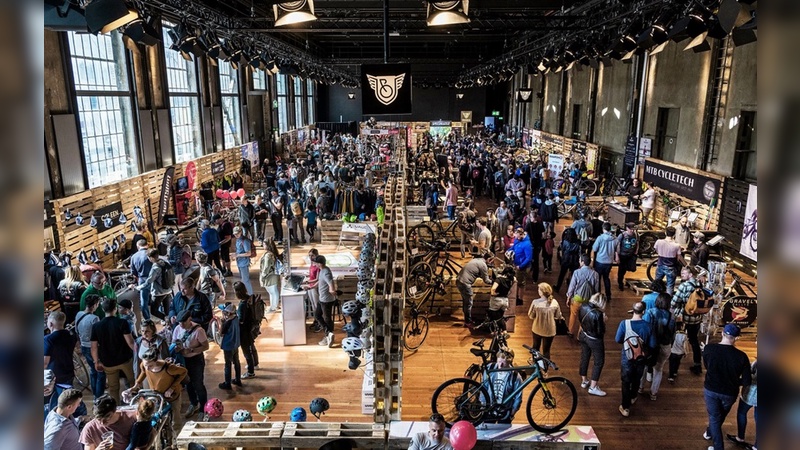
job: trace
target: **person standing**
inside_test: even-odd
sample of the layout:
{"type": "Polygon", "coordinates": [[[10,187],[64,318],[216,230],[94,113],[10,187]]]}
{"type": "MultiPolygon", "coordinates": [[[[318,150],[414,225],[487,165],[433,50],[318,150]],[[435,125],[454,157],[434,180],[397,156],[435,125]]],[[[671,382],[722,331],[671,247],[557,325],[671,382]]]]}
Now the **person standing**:
{"type": "Polygon", "coordinates": [[[684,324],[686,335],[693,352],[693,364],[689,370],[696,375],[700,375],[702,371],[701,360],[701,349],[699,339],[699,331],[703,318],[703,314],[690,314],[686,311],[685,307],[691,294],[696,290],[702,288],[703,281],[696,279],[696,270],[688,266],[681,269],[681,278],[683,281],[679,286],[672,299],[671,305],[672,313],[676,320],[684,324]]]}
{"type": "Polygon", "coordinates": [[[69,388],[63,391],[57,398],[57,406],[47,414],[44,425],[44,437],[43,450],[83,450],[83,445],[79,442],[80,434],[78,423],[78,419],[74,418],[73,416],[82,404],[82,395],[81,391],[69,388]]]}
{"type": "Polygon", "coordinates": [[[283,232],[283,209],[284,211],[283,198],[278,193],[278,189],[272,189],[272,195],[268,205],[271,210],[270,218],[273,228],[273,235],[275,242],[279,244],[282,243],[284,237],[283,232]]]}
{"type": "Polygon", "coordinates": [[[471,241],[472,246],[477,247],[476,253],[482,254],[490,252],[492,241],[492,234],[488,227],[486,218],[481,217],[477,219],[476,224],[477,238],[471,241]]]}
{"type": "Polygon", "coordinates": [[[514,255],[513,264],[516,271],[517,286],[516,295],[516,305],[519,306],[523,305],[522,293],[526,285],[527,276],[533,257],[533,248],[530,239],[526,238],[523,228],[517,228],[515,232],[515,242],[511,249],[514,255]]]}
{"type": "MultiPolygon", "coordinates": [[[[162,320],[166,319],[170,306],[171,300],[173,296],[173,285],[164,286],[165,271],[172,270],[169,262],[161,260],[157,249],[150,249],[147,253],[151,266],[148,276],[144,279],[140,278],[137,284],[129,286],[140,291],[146,289],[150,291],[150,306],[152,309],[151,313],[162,320]]],[[[142,311],[143,320],[149,319],[150,313],[146,319],[142,311]]]]}
{"type": "Polygon", "coordinates": [[[498,227],[501,229],[511,227],[510,212],[506,205],[505,201],[501,200],[498,207],[495,212],[498,222],[498,227]]]}
{"type": "MultiPolygon", "coordinates": [[[[176,346],[176,351],[183,356],[189,379],[187,386],[187,393],[190,401],[190,405],[185,415],[186,420],[192,417],[201,410],[207,401],[207,390],[204,384],[204,373],[205,365],[204,352],[209,349],[209,344],[205,330],[199,323],[193,321],[192,315],[189,310],[184,310],[177,318],[178,323],[173,332],[172,341],[176,346]]],[[[205,414],[201,413],[200,422],[205,418],[205,414]]]]}
{"type": "Polygon", "coordinates": [[[679,244],[683,249],[687,248],[692,238],[691,233],[690,227],[688,225],[688,219],[686,215],[681,216],[676,227],[675,242],[679,244]]]}
{"type": "Polygon", "coordinates": [[[756,438],[754,442],[750,447],[751,450],[757,450],[758,431],[757,430],[758,418],[757,395],[757,359],[751,365],[751,385],[743,387],[739,401],[737,412],[737,435],[727,434],[728,439],[741,444],[745,444],[745,434],[747,426],[747,415],[750,408],[754,409],[754,420],[756,424],[755,430],[756,438]]]}
{"type": "MultiPolygon", "coordinates": [[[[91,277],[90,283],[88,287],[81,296],[80,303],[80,309],[84,311],[87,307],[87,298],[91,295],[98,296],[100,299],[105,298],[109,298],[116,299],[116,294],[112,286],[107,281],[105,274],[101,271],[96,271],[91,277]]],[[[94,314],[100,319],[104,318],[104,314],[99,306],[100,300],[97,300],[98,306],[94,311],[94,314]]]]}
{"type": "Polygon", "coordinates": [[[706,237],[701,231],[697,231],[692,234],[693,241],[695,245],[691,252],[690,265],[694,267],[699,266],[708,271],[709,247],[706,243],[706,237]]]}
{"type": "Polygon", "coordinates": [[[595,293],[588,302],[581,306],[578,317],[581,325],[581,330],[578,339],[581,345],[581,353],[579,371],[581,378],[581,388],[588,388],[588,394],[599,396],[606,396],[606,392],[599,388],[598,383],[605,361],[604,337],[606,329],[606,315],[604,311],[606,304],[606,300],[602,293],[595,293]],[[590,356],[593,360],[593,367],[591,378],[587,378],[589,361],[590,356]]]}
{"type": "Polygon", "coordinates": [[[253,288],[250,279],[251,251],[253,243],[251,240],[244,235],[244,230],[238,226],[233,228],[233,234],[235,238],[235,256],[237,265],[241,280],[247,288],[249,294],[253,294],[253,288]]]}
{"type": "Polygon", "coordinates": [[[752,378],[749,358],[745,353],[735,347],[735,342],[741,333],[738,326],[734,324],[726,324],[723,330],[721,342],[706,345],[703,352],[703,362],[706,368],[706,375],[704,383],[704,398],[709,418],[708,427],[703,436],[707,440],[711,440],[714,444],[708,447],[709,450],[724,450],[724,443],[722,429],[722,425],[736,400],[740,392],[740,388],[750,386],[752,382],[752,378]]]}
{"type": "Polygon", "coordinates": [[[148,258],[148,245],[146,239],[139,239],[136,243],[137,251],[130,259],[130,273],[135,276],[142,287],[139,291],[140,301],[140,309],[143,320],[151,318],[150,307],[150,286],[141,284],[146,280],[150,274],[153,262],[148,258]]]}
{"type": "Polygon", "coordinates": [[[590,267],[591,263],[591,258],[587,255],[580,255],[580,268],[573,273],[566,295],[567,301],[567,305],[570,309],[570,314],[568,328],[571,337],[577,337],[580,325],[578,319],[578,312],[584,302],[588,301],[594,294],[600,292],[599,278],[599,274],[590,267]]]}
{"type": "Polygon", "coordinates": [[[531,331],[532,333],[532,347],[543,354],[545,358],[549,359],[551,345],[556,334],[556,321],[563,318],[560,306],[553,296],[553,291],[551,286],[547,283],[540,283],[538,286],[538,292],[539,298],[532,300],[528,313],[528,317],[532,319],[531,331]]]}
{"type": "Polygon", "coordinates": [[[611,232],[611,223],[605,222],[601,225],[602,233],[594,242],[592,249],[595,255],[594,268],[601,278],[605,287],[607,302],[612,300],[610,274],[613,264],[617,261],[616,254],[617,240],[611,232]]]}
{"type": "Polygon", "coordinates": [[[538,213],[532,210],[531,214],[531,218],[525,226],[525,230],[532,245],[533,253],[531,263],[531,269],[534,283],[538,283],[539,279],[539,261],[541,253],[543,247],[545,228],[538,213]]]}
{"type": "MultiPolygon", "coordinates": [[[[316,248],[311,248],[308,253],[309,271],[306,283],[301,286],[306,292],[313,311],[315,312],[318,306],[319,300],[319,293],[317,287],[317,282],[319,274],[319,266],[315,264],[315,260],[319,253],[316,248]]],[[[315,317],[311,326],[312,332],[319,332],[323,331],[323,327],[321,323],[319,323],[315,317]]]]}
{"type": "Polygon", "coordinates": [[[76,315],[75,326],[79,339],[82,353],[88,364],[90,371],[90,386],[94,397],[99,397],[104,393],[106,384],[106,376],[104,372],[97,371],[91,351],[91,331],[94,324],[100,321],[95,312],[99,309],[100,296],[93,294],[85,298],[85,309],[76,315]]]}
{"type": "MultiPolygon", "coordinates": [[[[495,279],[490,291],[490,296],[489,307],[487,311],[487,320],[497,320],[502,318],[509,305],[508,295],[512,288],[516,282],[514,269],[511,265],[506,265],[504,270],[495,279]]],[[[501,321],[497,324],[502,331],[506,330],[505,321],[501,321]]]]}
{"type": "Polygon", "coordinates": [[[477,256],[465,264],[458,274],[456,281],[456,285],[462,297],[462,308],[464,316],[464,322],[466,327],[470,328],[474,327],[471,314],[473,302],[473,293],[472,286],[478,278],[483,279],[486,284],[491,286],[492,284],[486,259],[490,255],[485,255],[477,256]]]}
{"type": "Polygon", "coordinates": [[[555,232],[549,230],[545,232],[545,239],[543,247],[542,257],[543,261],[544,273],[547,274],[552,272],[552,264],[553,256],[555,252],[555,243],[554,239],[556,235],[555,232]]]}
{"type": "MultiPolygon", "coordinates": [[[[558,222],[558,210],[554,195],[551,193],[539,208],[539,213],[542,218],[543,223],[546,229],[550,232],[554,231],[554,224],[558,222]]],[[[543,188],[540,195],[543,195],[543,188]]]]}
{"type": "MultiPolygon", "coordinates": [[[[485,385],[489,390],[495,404],[506,402],[508,397],[521,386],[523,381],[519,371],[507,371],[503,370],[490,373],[485,385]]],[[[515,396],[513,400],[502,416],[498,415],[492,419],[492,422],[504,424],[510,424],[522,405],[522,391],[520,390],[515,396]]],[[[498,351],[496,355],[496,363],[490,363],[488,368],[489,370],[500,369],[507,369],[513,366],[514,354],[512,349],[503,346],[498,351]]]]}
{"type": "MultiPolygon", "coordinates": [[[[183,264],[183,252],[184,248],[177,234],[170,234],[167,239],[168,250],[167,259],[173,270],[175,275],[175,281],[179,283],[183,274],[186,270],[183,264]]],[[[156,300],[154,304],[159,305],[158,300],[156,300]]]]}
{"type": "MultiPolygon", "coordinates": [[[[48,314],[47,323],[50,333],[44,336],[44,369],[52,370],[55,376],[55,392],[51,397],[50,410],[55,409],[60,393],[72,387],[75,374],[72,357],[77,341],[73,335],[65,329],[66,316],[64,312],[55,311],[48,314]]],[[[81,409],[84,415],[85,407],[81,409]]]]}
{"type": "Polygon", "coordinates": [[[224,390],[228,390],[232,389],[232,385],[242,386],[241,377],[241,367],[239,357],[239,349],[241,344],[239,319],[236,313],[236,308],[232,303],[228,302],[225,306],[223,312],[223,320],[220,332],[222,336],[222,341],[219,347],[223,350],[224,360],[224,380],[218,387],[224,390]],[[233,366],[235,377],[231,378],[231,366],[233,366]]]}
{"type": "Polygon", "coordinates": [[[253,296],[248,294],[246,287],[242,282],[236,281],[233,286],[236,298],[240,301],[238,309],[238,313],[240,328],[240,341],[242,350],[246,363],[246,371],[241,377],[241,379],[255,378],[255,369],[258,368],[259,362],[258,353],[255,344],[255,340],[259,333],[260,324],[256,321],[254,313],[254,300],[253,296]]]}
{"type": "Polygon", "coordinates": [[[335,341],[333,317],[333,307],[336,300],[336,295],[337,287],[331,271],[326,265],[326,258],[322,255],[317,255],[314,260],[319,268],[317,286],[319,301],[315,316],[318,322],[323,328],[326,336],[319,342],[319,345],[324,346],[332,347],[335,341]]]}
{"type": "MultiPolygon", "coordinates": [[[[647,369],[652,371],[650,394],[650,400],[656,401],[658,393],[663,376],[664,365],[668,360],[671,353],[673,340],[676,328],[676,323],[670,311],[670,303],[671,297],[667,294],[663,293],[658,295],[655,303],[655,307],[647,309],[643,317],[644,320],[650,324],[651,331],[654,333],[657,340],[657,346],[653,348],[656,353],[653,365],[647,369]]],[[[649,377],[649,373],[644,373],[640,382],[639,393],[643,393],[643,387],[649,377]]]]}
{"type": "Polygon", "coordinates": [[[458,190],[453,183],[452,179],[448,179],[447,186],[445,192],[445,204],[448,217],[449,220],[455,220],[455,211],[458,204],[458,190]]]}
{"type": "Polygon", "coordinates": [[[260,194],[255,196],[254,205],[255,217],[254,221],[256,238],[262,246],[265,239],[266,233],[265,234],[266,221],[270,214],[270,209],[263,197],[260,194]]]}
{"type": "Polygon", "coordinates": [[[105,298],[101,301],[101,306],[105,314],[104,318],[93,325],[91,333],[91,354],[98,372],[105,372],[107,379],[109,395],[117,402],[120,397],[120,373],[124,374],[128,383],[132,383],[134,379],[132,362],[135,345],[128,322],[116,317],[118,308],[117,300],[105,298]]]}
{"type": "Polygon", "coordinates": [[[200,272],[196,288],[208,297],[211,303],[212,307],[216,304],[217,299],[226,299],[226,292],[220,272],[213,268],[208,262],[208,255],[201,251],[196,252],[196,258],[200,266],[200,272]]]}
{"type": "Polygon", "coordinates": [[[150,347],[142,353],[141,358],[139,374],[132,389],[133,392],[138,392],[143,386],[145,380],[147,381],[149,388],[161,393],[167,401],[175,407],[179,407],[182,390],[182,383],[187,375],[187,369],[177,364],[168,363],[156,347],[150,347]]]}
{"type": "Polygon", "coordinates": [[[624,290],[624,280],[625,276],[628,271],[636,271],[636,262],[639,246],[639,242],[634,223],[630,222],[625,224],[625,230],[617,237],[616,244],[616,258],[618,262],[618,268],[617,281],[620,292],[624,290]]]}
{"type": "Polygon", "coordinates": [[[663,280],[666,276],[667,293],[672,294],[674,290],[675,281],[677,272],[680,267],[679,259],[682,251],[681,247],[674,239],[676,231],[674,227],[670,226],[666,228],[666,237],[662,239],[657,240],[654,246],[658,256],[657,268],[655,276],[655,280],[663,280]]]}
{"type": "Polygon", "coordinates": [[[216,215],[211,218],[218,226],[219,242],[220,248],[218,253],[224,269],[217,266],[221,271],[223,276],[232,276],[230,256],[230,251],[233,234],[233,225],[228,219],[219,215],[216,215]]]}
{"type": "Polygon", "coordinates": [[[436,413],[431,415],[428,423],[429,427],[428,432],[421,432],[414,435],[411,440],[408,450],[454,450],[449,440],[444,436],[446,428],[446,423],[444,417],[440,414],[436,413]]]}
{"type": "Polygon", "coordinates": [[[240,203],[237,210],[238,215],[239,225],[242,229],[244,235],[252,242],[254,238],[254,234],[252,228],[255,215],[255,208],[249,201],[248,197],[245,196],[240,199],[240,203]]]}
{"type": "Polygon", "coordinates": [[[179,323],[179,318],[182,312],[186,311],[190,312],[194,322],[199,324],[207,331],[213,315],[211,307],[211,302],[205,294],[195,288],[195,281],[191,278],[186,278],[180,282],[180,291],[174,298],[169,311],[168,320],[171,326],[179,323]]]}
{"type": "Polygon", "coordinates": [[[643,214],[642,222],[646,224],[649,222],[649,217],[654,208],[655,208],[656,192],[653,186],[648,186],[646,190],[639,196],[641,203],[641,207],[643,214]]]}
{"type": "Polygon", "coordinates": [[[571,228],[566,228],[563,233],[561,242],[558,249],[560,265],[560,270],[556,285],[554,288],[555,292],[559,292],[567,272],[570,271],[574,277],[574,273],[579,267],[579,261],[581,254],[581,246],[576,234],[575,230],[571,228]]]}
{"type": "Polygon", "coordinates": [[[620,322],[615,338],[616,343],[622,344],[621,361],[622,400],[619,410],[622,416],[626,417],[630,416],[630,406],[636,402],[641,378],[645,370],[645,364],[644,360],[629,359],[624,343],[634,333],[639,336],[640,344],[652,349],[657,347],[657,342],[649,324],[641,318],[646,310],[643,302],[636,302],[630,311],[632,318],[620,322]]]}

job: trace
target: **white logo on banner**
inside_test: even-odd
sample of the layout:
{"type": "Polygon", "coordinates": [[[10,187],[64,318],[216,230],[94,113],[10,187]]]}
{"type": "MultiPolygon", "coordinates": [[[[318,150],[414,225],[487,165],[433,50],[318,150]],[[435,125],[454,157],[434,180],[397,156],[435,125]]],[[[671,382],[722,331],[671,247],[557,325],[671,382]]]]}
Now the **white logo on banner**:
{"type": "Polygon", "coordinates": [[[462,111],[461,114],[461,121],[464,122],[472,122],[472,112],[470,111],[462,111]]]}
{"type": "Polygon", "coordinates": [[[398,75],[377,76],[367,75],[370,87],[375,93],[376,98],[383,104],[388,106],[389,105],[396,100],[398,92],[402,88],[404,79],[406,75],[405,73],[398,75]]]}
{"type": "Polygon", "coordinates": [[[531,97],[532,93],[532,91],[530,91],[520,90],[519,93],[520,99],[524,101],[526,101],[531,97]]]}

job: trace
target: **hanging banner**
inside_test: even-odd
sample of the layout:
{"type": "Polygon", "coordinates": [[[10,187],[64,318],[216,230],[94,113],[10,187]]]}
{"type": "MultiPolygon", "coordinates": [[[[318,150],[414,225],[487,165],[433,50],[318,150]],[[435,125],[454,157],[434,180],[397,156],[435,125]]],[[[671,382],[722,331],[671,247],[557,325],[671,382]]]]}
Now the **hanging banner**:
{"type": "Polygon", "coordinates": [[[461,116],[461,122],[470,123],[472,123],[473,112],[471,111],[461,111],[460,118],[461,116]]]}
{"type": "Polygon", "coordinates": [[[741,244],[740,245],[740,253],[756,262],[757,260],[757,185],[750,185],[745,213],[741,244]]]}
{"type": "Polygon", "coordinates": [[[410,64],[374,64],[361,66],[361,82],[364,92],[362,96],[362,115],[412,114],[412,80],[410,64]]]}
{"type": "Polygon", "coordinates": [[[573,139],[571,148],[572,152],[577,153],[582,155],[586,155],[587,149],[587,143],[583,141],[574,140],[573,139]]]}
{"type": "Polygon", "coordinates": [[[98,221],[97,231],[100,233],[119,225],[120,225],[119,218],[122,214],[123,210],[121,202],[116,202],[112,204],[98,209],[93,212],[98,221]]]}
{"type": "MultiPolygon", "coordinates": [[[[627,139],[624,152],[623,165],[623,175],[627,178],[633,169],[636,164],[637,158],[637,139],[635,135],[629,135],[627,139]]],[[[643,160],[639,160],[639,164],[643,163],[643,160]]]]}
{"type": "Polygon", "coordinates": [[[532,96],[533,90],[529,88],[521,88],[517,90],[517,103],[528,103],[532,102],[532,96]]]}
{"type": "Polygon", "coordinates": [[[185,170],[185,174],[188,183],[187,188],[189,190],[194,190],[195,186],[195,181],[197,174],[197,170],[196,165],[194,161],[191,161],[186,164],[185,170]]]}
{"type": "Polygon", "coordinates": [[[172,193],[173,179],[175,170],[174,166],[170,166],[166,170],[163,178],[158,210],[156,226],[162,226],[164,217],[169,211],[170,200],[172,197],[172,193]]]}
{"type": "Polygon", "coordinates": [[[557,176],[559,174],[563,171],[564,165],[564,157],[562,154],[554,153],[550,153],[548,156],[548,166],[550,170],[553,177],[557,176]]]}
{"type": "Polygon", "coordinates": [[[703,175],[699,170],[688,168],[684,170],[660,163],[652,159],[645,160],[645,167],[643,181],[660,189],[666,190],[695,201],[706,204],[710,204],[712,200],[717,198],[721,184],[720,180],[703,175]],[[696,170],[693,172],[688,170],[696,170]]]}
{"type": "Polygon", "coordinates": [[[211,172],[212,176],[215,176],[224,174],[226,167],[225,160],[223,159],[221,160],[213,161],[211,164],[211,172]]]}
{"type": "Polygon", "coordinates": [[[254,142],[256,141],[244,144],[240,147],[242,154],[242,159],[250,161],[251,167],[255,167],[259,161],[259,155],[258,142],[254,142]]]}

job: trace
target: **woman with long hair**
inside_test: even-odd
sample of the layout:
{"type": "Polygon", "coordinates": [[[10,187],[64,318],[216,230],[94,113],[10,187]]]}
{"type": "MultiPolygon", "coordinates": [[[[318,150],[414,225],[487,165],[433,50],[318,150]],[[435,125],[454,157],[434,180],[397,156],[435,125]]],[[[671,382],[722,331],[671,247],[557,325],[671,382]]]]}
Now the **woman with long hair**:
{"type": "Polygon", "coordinates": [[[533,338],[532,347],[542,353],[545,358],[550,358],[550,350],[553,339],[556,334],[556,320],[563,318],[560,306],[553,296],[553,288],[547,283],[539,283],[538,288],[539,298],[533,300],[528,312],[528,316],[533,320],[531,329],[533,338]]]}
{"type": "Polygon", "coordinates": [[[606,304],[606,297],[601,293],[596,293],[580,307],[578,314],[581,327],[578,339],[581,346],[581,353],[579,371],[582,380],[581,388],[589,388],[588,392],[593,395],[605,397],[606,393],[599,388],[598,383],[604,364],[604,340],[606,315],[604,311],[606,304]],[[590,356],[594,361],[593,369],[591,379],[587,378],[590,356]]]}
{"type": "Polygon", "coordinates": [[[84,280],[84,276],[77,264],[66,267],[64,279],[59,282],[58,288],[58,299],[61,309],[66,315],[66,323],[72,323],[80,309],[80,299],[87,286],[84,280]]]}

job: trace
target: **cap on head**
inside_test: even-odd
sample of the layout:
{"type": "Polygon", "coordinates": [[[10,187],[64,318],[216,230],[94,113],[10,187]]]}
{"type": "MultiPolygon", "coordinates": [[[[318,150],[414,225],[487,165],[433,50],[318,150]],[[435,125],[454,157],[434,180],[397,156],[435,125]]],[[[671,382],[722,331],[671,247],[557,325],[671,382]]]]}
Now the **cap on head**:
{"type": "Polygon", "coordinates": [[[127,299],[121,299],[120,301],[119,299],[118,306],[121,308],[128,309],[132,309],[133,306],[131,300],[127,299]]]}
{"type": "Polygon", "coordinates": [[[227,313],[235,313],[236,311],[236,309],[232,303],[230,303],[225,306],[224,311],[227,313]]]}
{"type": "Polygon", "coordinates": [[[702,241],[705,241],[705,236],[702,232],[698,231],[695,231],[692,235],[693,237],[698,239],[702,241]]]}
{"type": "Polygon", "coordinates": [[[242,232],[242,228],[239,226],[235,226],[233,229],[233,233],[234,235],[243,233],[242,232]]]}
{"type": "Polygon", "coordinates": [[[183,311],[177,316],[177,320],[182,323],[191,318],[191,312],[187,310],[184,311],[183,311]]]}
{"type": "Polygon", "coordinates": [[[737,325],[728,323],[730,324],[725,325],[723,332],[726,335],[732,337],[739,337],[741,332],[741,329],[737,325]]]}

